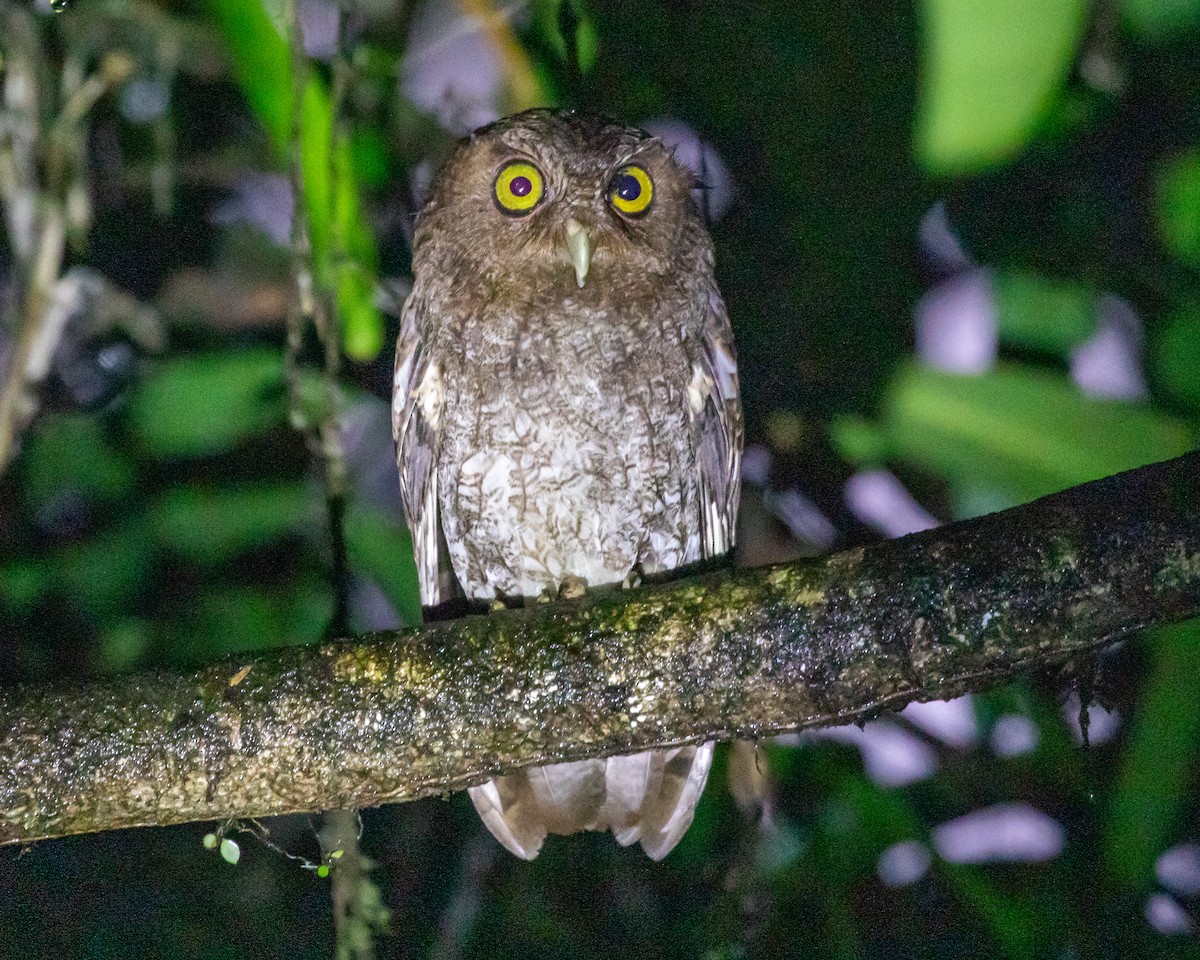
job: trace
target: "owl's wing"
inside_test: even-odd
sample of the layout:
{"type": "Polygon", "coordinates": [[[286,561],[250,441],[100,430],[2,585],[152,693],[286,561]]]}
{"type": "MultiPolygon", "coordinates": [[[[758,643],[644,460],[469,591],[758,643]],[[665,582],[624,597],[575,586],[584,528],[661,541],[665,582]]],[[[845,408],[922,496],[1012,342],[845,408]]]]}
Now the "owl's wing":
{"type": "Polygon", "coordinates": [[[434,606],[440,601],[439,574],[438,493],[436,461],[442,400],[440,369],[430,358],[421,338],[414,295],[410,295],[403,308],[395,361],[392,410],[393,433],[397,446],[397,459],[403,503],[412,538],[423,606],[434,606]]]}
{"type": "Polygon", "coordinates": [[[704,559],[729,552],[734,542],[736,515],[740,492],[740,466],[743,438],[743,422],[738,386],[737,364],[731,328],[725,306],[714,285],[709,289],[707,308],[701,332],[701,349],[694,363],[690,398],[699,432],[697,465],[700,475],[702,542],[701,550],[704,559]]]}

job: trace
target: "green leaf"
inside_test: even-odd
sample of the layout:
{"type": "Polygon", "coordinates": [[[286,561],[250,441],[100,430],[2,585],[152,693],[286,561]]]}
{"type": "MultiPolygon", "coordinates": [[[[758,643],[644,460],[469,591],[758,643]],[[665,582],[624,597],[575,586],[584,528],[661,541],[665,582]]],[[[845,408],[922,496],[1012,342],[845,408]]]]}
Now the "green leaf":
{"type": "Polygon", "coordinates": [[[1200,412],[1200,313],[1200,306],[1193,304],[1179,310],[1170,317],[1166,326],[1155,341],[1153,353],[1153,368],[1157,383],[1174,398],[1194,411],[1200,412]]]}
{"type": "Polygon", "coordinates": [[[411,540],[406,526],[379,511],[354,503],[347,512],[345,530],[348,558],[351,569],[370,579],[384,592],[406,625],[417,625],[422,620],[417,573],[411,540]]]}
{"type": "MultiPolygon", "coordinates": [[[[1184,424],[1146,405],[1086,397],[1065,375],[1017,364],[1003,365],[987,375],[970,377],[948,374],[910,363],[895,377],[886,396],[882,418],[880,451],[892,459],[910,462],[946,478],[960,503],[980,490],[992,492],[988,500],[994,508],[1023,502],[1073,485],[1180,455],[1194,447],[1196,434],[1184,424]]],[[[847,449],[838,428],[834,440],[847,449]]]]}
{"type": "Polygon", "coordinates": [[[217,454],[283,423],[286,418],[282,355],[277,351],[260,349],[235,353],[225,352],[185,356],[164,361],[140,386],[132,399],[129,410],[131,430],[149,454],[159,457],[184,457],[217,454]]]}
{"type": "Polygon", "coordinates": [[[84,541],[60,549],[38,561],[15,561],[0,568],[0,601],[12,611],[25,612],[54,589],[94,617],[101,620],[130,601],[140,590],[151,569],[150,543],[143,520],[135,516],[117,525],[103,530],[84,541]]]}
{"type": "Polygon", "coordinates": [[[1106,850],[1110,872],[1124,885],[1143,888],[1153,883],[1155,861],[1169,843],[1180,819],[1200,756],[1200,710],[1196,710],[1196,691],[1200,689],[1200,621],[1192,621],[1147,633],[1151,662],[1141,706],[1133,712],[1127,745],[1109,817],[1106,850]]]}
{"type": "Polygon", "coordinates": [[[220,841],[219,851],[221,856],[224,860],[232,865],[236,865],[240,859],[240,847],[235,841],[230,838],[225,838],[220,841]]]}
{"type": "Polygon", "coordinates": [[[1156,191],[1158,227],[1164,244],[1175,256],[1192,264],[1200,265],[1200,151],[1191,151],[1175,158],[1159,172],[1156,191]]]}
{"type": "MultiPolygon", "coordinates": [[[[251,0],[209,0],[208,7],[222,32],[230,52],[235,75],[251,107],[263,124],[275,145],[282,150],[287,143],[291,124],[292,100],[290,52],[284,37],[289,25],[286,20],[278,28],[262,3],[251,0]]],[[[278,19],[285,2],[273,4],[274,17],[278,19]]]]}
{"type": "Polygon", "coordinates": [[[916,114],[915,149],[920,162],[931,172],[942,174],[973,170],[991,165],[1015,155],[1030,138],[1037,124],[1047,113],[1068,74],[1088,18],[1090,4],[1084,0],[924,0],[919,5],[922,15],[921,81],[916,114]]]}
{"type": "Polygon", "coordinates": [[[1049,352],[1064,357],[1094,334],[1096,326],[1096,292],[1084,285],[1054,281],[1039,275],[1012,271],[999,271],[994,275],[993,286],[996,299],[999,337],[1006,344],[1049,352]]]}
{"type": "Polygon", "coordinates": [[[847,460],[861,466],[882,466],[893,453],[890,438],[883,427],[859,417],[847,416],[835,421],[831,427],[831,434],[834,442],[842,456],[847,460]]]}
{"type": "Polygon", "coordinates": [[[20,461],[25,490],[33,503],[44,503],[63,493],[75,493],[88,500],[105,501],[123,497],[135,483],[133,466],[106,441],[100,419],[83,414],[65,414],[46,418],[38,423],[28,441],[20,461]]]}
{"type": "Polygon", "coordinates": [[[383,345],[384,331],[378,308],[374,302],[375,279],[352,263],[347,263],[340,271],[337,282],[337,296],[344,328],[343,339],[347,355],[359,360],[367,360],[377,355],[383,345]]]}
{"type": "Polygon", "coordinates": [[[320,529],[319,507],[311,489],[304,483],[270,483],[218,488],[188,486],[171,489],[148,509],[149,524],[155,540],[164,547],[198,564],[222,563],[239,554],[301,531],[320,529]]]}
{"type": "Polygon", "coordinates": [[[1166,40],[1185,37],[1200,25],[1200,0],[1123,0],[1120,4],[1123,22],[1128,29],[1145,40],[1166,40]]]}

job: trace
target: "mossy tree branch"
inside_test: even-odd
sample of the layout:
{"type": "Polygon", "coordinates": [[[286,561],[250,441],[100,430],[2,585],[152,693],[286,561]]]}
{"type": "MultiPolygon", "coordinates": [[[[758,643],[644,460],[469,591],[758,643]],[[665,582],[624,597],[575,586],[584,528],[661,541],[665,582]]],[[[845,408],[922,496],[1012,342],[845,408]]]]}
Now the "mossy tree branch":
{"type": "Polygon", "coordinates": [[[1064,661],[1134,630],[1200,615],[1200,452],[1086,485],[1011,510],[816,561],[707,575],[665,586],[599,594],[579,603],[532,608],[219,663],[190,674],[149,673],[106,679],[74,688],[27,686],[0,690],[0,844],[113,828],[374,805],[458,789],[517,767],[714,738],[749,738],[864,717],[916,700],[945,697],[996,685],[1027,669],[1064,661]]]}

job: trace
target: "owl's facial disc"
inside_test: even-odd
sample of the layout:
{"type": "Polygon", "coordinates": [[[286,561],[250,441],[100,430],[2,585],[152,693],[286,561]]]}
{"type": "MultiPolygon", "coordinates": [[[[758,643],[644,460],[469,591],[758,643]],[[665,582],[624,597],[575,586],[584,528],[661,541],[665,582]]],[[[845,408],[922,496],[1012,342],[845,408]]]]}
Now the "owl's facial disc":
{"type": "Polygon", "coordinates": [[[565,241],[567,258],[575,270],[578,287],[582,288],[585,284],[585,279],[589,270],[592,256],[592,241],[588,231],[581,222],[574,217],[570,217],[565,223],[565,241]]]}

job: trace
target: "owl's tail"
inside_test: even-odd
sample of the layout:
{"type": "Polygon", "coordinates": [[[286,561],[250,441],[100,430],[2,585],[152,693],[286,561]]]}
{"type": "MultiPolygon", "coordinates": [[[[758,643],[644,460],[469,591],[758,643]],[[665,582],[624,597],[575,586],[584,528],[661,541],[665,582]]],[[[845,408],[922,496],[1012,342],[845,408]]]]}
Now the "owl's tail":
{"type": "Polygon", "coordinates": [[[586,830],[611,830],[619,843],[626,846],[638,841],[647,855],[658,861],[671,852],[691,823],[712,762],[713,742],[602,759],[571,762],[526,770],[492,780],[469,790],[473,803],[488,829],[509,851],[528,861],[537,856],[547,833],[568,834],[586,830]]]}

